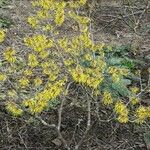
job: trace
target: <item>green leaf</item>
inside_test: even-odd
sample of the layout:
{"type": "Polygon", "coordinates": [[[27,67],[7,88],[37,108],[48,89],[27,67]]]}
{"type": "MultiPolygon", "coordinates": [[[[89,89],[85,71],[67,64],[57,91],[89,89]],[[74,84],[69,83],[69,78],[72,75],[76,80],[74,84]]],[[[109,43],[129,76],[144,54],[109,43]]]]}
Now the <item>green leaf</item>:
{"type": "Polygon", "coordinates": [[[114,49],[115,52],[125,52],[129,51],[131,46],[129,44],[127,45],[116,46],[114,49]]]}
{"type": "Polygon", "coordinates": [[[147,149],[150,149],[150,131],[148,131],[148,132],[144,134],[144,139],[147,146],[147,149]]]}
{"type": "Polygon", "coordinates": [[[58,98],[50,100],[48,104],[48,108],[56,108],[56,106],[60,104],[60,99],[56,99],[58,98]]]}
{"type": "Polygon", "coordinates": [[[121,82],[125,85],[130,85],[131,84],[131,80],[129,79],[121,79],[121,82]]]}
{"type": "Polygon", "coordinates": [[[135,65],[132,59],[126,58],[122,60],[121,65],[127,67],[129,69],[133,69],[135,65]]]}
{"type": "Polygon", "coordinates": [[[123,82],[119,81],[120,82],[116,82],[112,83],[112,89],[113,89],[120,95],[124,97],[129,97],[131,93],[130,92],[126,86],[123,82]]]}
{"type": "Polygon", "coordinates": [[[110,65],[120,65],[122,61],[122,58],[114,57],[111,58],[107,60],[110,65]]]}
{"type": "Polygon", "coordinates": [[[7,18],[0,18],[0,28],[9,28],[13,23],[11,19],[7,18]]]}
{"type": "Polygon", "coordinates": [[[0,8],[1,8],[9,3],[9,0],[0,0],[0,8]]]}

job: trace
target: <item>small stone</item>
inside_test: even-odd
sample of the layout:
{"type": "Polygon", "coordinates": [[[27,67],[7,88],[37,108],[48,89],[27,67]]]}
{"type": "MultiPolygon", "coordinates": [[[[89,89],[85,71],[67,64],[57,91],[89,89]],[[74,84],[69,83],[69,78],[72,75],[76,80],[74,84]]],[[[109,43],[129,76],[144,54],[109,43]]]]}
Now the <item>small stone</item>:
{"type": "Polygon", "coordinates": [[[61,146],[62,144],[61,140],[57,138],[53,140],[52,143],[53,143],[57,146],[61,146]]]}

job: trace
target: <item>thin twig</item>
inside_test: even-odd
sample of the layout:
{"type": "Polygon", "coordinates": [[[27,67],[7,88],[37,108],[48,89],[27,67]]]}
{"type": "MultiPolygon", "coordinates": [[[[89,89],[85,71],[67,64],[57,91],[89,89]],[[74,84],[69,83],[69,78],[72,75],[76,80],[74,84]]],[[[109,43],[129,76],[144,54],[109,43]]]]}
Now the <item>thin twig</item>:
{"type": "Polygon", "coordinates": [[[81,139],[75,147],[75,150],[78,150],[80,146],[81,146],[83,142],[91,127],[91,99],[88,98],[88,94],[87,97],[87,110],[88,108],[87,115],[88,119],[87,120],[87,126],[85,131],[81,139]]]}
{"type": "Polygon", "coordinates": [[[150,1],[148,1],[148,2],[144,10],[143,10],[136,23],[136,27],[135,25],[134,30],[136,33],[136,29],[139,27],[140,21],[141,21],[143,16],[149,8],[150,6],[150,1]]]}

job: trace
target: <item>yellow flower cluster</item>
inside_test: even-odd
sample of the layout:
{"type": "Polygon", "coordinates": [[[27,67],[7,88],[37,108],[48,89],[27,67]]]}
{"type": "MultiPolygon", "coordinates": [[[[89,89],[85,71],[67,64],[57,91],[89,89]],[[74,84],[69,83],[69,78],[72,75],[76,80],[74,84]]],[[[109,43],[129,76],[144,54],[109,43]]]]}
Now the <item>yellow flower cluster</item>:
{"type": "Polygon", "coordinates": [[[60,2],[56,4],[55,18],[54,23],[55,21],[56,25],[61,26],[63,23],[65,19],[65,15],[64,14],[66,3],[64,2],[60,2]]]}
{"type": "Polygon", "coordinates": [[[70,7],[75,8],[81,7],[82,6],[86,4],[87,0],[79,0],[77,1],[72,1],[69,3],[70,7]]]}
{"type": "Polygon", "coordinates": [[[93,43],[90,37],[90,33],[86,32],[82,33],[79,37],[80,45],[80,47],[82,43],[83,48],[92,48],[94,44],[93,43]]]}
{"type": "Polygon", "coordinates": [[[135,94],[137,94],[139,92],[139,88],[137,87],[131,87],[130,90],[135,94]]]}
{"type": "Polygon", "coordinates": [[[5,81],[7,78],[8,77],[4,74],[0,72],[0,81],[5,81]]]}
{"type": "Polygon", "coordinates": [[[68,38],[64,37],[60,39],[59,38],[58,43],[59,47],[63,49],[65,52],[70,52],[71,47],[70,49],[69,46],[69,42],[70,42],[68,38]]]}
{"type": "Polygon", "coordinates": [[[88,17],[82,16],[77,15],[75,12],[71,12],[70,10],[69,15],[70,17],[76,21],[77,21],[78,24],[85,25],[89,23],[90,21],[90,19],[88,17]]]}
{"type": "Polygon", "coordinates": [[[23,110],[19,108],[18,108],[17,104],[16,104],[13,102],[9,102],[6,104],[6,108],[12,115],[17,116],[19,116],[23,114],[23,110]]]}
{"type": "Polygon", "coordinates": [[[38,34],[40,35],[35,35],[31,37],[28,37],[24,39],[25,45],[31,48],[35,51],[38,52],[42,52],[43,54],[43,50],[44,52],[47,48],[51,48],[53,45],[53,40],[49,39],[44,35],[38,34]]]}
{"type": "Polygon", "coordinates": [[[40,92],[37,94],[36,94],[34,98],[28,100],[24,100],[22,104],[24,107],[28,107],[28,108],[30,112],[30,113],[35,114],[41,113],[44,109],[48,107],[48,102],[53,99],[55,98],[63,91],[65,82],[66,82],[66,79],[61,79],[63,80],[60,80],[56,82],[53,84],[49,83],[51,84],[47,84],[46,88],[41,92],[40,92]]]}
{"type": "Polygon", "coordinates": [[[47,10],[41,10],[37,12],[37,15],[39,19],[45,19],[49,17],[50,16],[47,10]]]}
{"type": "Polygon", "coordinates": [[[116,102],[114,109],[114,110],[118,115],[118,116],[117,120],[121,123],[127,123],[129,121],[128,114],[128,110],[126,106],[122,101],[117,101],[119,102],[116,102]]]}
{"type": "Polygon", "coordinates": [[[15,50],[11,48],[7,48],[4,53],[4,58],[7,62],[12,63],[14,63],[16,60],[16,55],[15,57],[16,51],[15,50]]]}
{"type": "Polygon", "coordinates": [[[36,77],[34,80],[34,83],[36,87],[39,87],[42,83],[42,79],[40,77],[36,77]]]}
{"type": "Polygon", "coordinates": [[[58,2],[60,1],[50,0],[41,0],[33,2],[32,1],[32,5],[35,7],[41,7],[41,10],[37,12],[37,16],[35,17],[29,17],[28,22],[34,27],[36,27],[39,22],[38,18],[39,19],[47,19],[51,17],[52,16],[54,19],[55,24],[59,26],[61,26],[63,23],[65,19],[65,15],[64,13],[66,5],[66,3],[67,2],[63,1],[58,2]],[[49,14],[53,14],[53,15],[49,15],[49,14]]]}
{"type": "Polygon", "coordinates": [[[134,105],[138,104],[140,102],[138,97],[134,96],[130,97],[131,104],[134,105]]]}
{"type": "Polygon", "coordinates": [[[23,73],[24,76],[31,76],[33,72],[32,71],[31,69],[26,69],[23,73]]]}
{"type": "Polygon", "coordinates": [[[0,29],[0,43],[4,41],[5,35],[5,31],[2,29],[0,29]]]}
{"type": "Polygon", "coordinates": [[[55,0],[40,0],[36,1],[33,1],[32,4],[34,7],[38,6],[36,7],[41,7],[45,10],[49,10],[54,9],[55,0]]]}
{"type": "Polygon", "coordinates": [[[32,68],[36,67],[38,65],[38,61],[36,55],[34,54],[29,54],[28,57],[28,66],[30,66],[32,68]]]}
{"type": "Polygon", "coordinates": [[[38,27],[39,22],[37,18],[33,16],[32,16],[28,17],[28,18],[27,22],[34,28],[38,27]]]}
{"type": "Polygon", "coordinates": [[[23,88],[29,86],[29,79],[25,77],[22,77],[19,81],[20,86],[23,88]]]}
{"type": "Polygon", "coordinates": [[[53,31],[54,30],[53,26],[48,24],[48,25],[43,26],[43,31],[53,31]]]}
{"type": "Polygon", "coordinates": [[[136,113],[137,120],[135,121],[138,123],[144,123],[142,122],[146,121],[146,119],[150,117],[150,107],[139,106],[141,107],[137,108],[136,113]]]}
{"type": "Polygon", "coordinates": [[[109,67],[108,71],[110,75],[111,73],[112,79],[115,83],[116,82],[120,80],[121,76],[127,76],[128,74],[128,69],[120,68],[114,66],[110,67],[109,67]]]}
{"type": "Polygon", "coordinates": [[[15,90],[9,90],[7,93],[8,97],[13,98],[17,98],[17,94],[15,90]]]}
{"type": "Polygon", "coordinates": [[[49,81],[55,81],[57,78],[59,74],[60,68],[59,70],[59,66],[52,60],[47,61],[43,62],[39,65],[42,67],[43,73],[44,74],[48,76],[49,77],[49,81]]]}
{"type": "Polygon", "coordinates": [[[64,64],[67,66],[73,65],[75,63],[73,59],[69,58],[69,59],[64,60],[64,64]]]}
{"type": "Polygon", "coordinates": [[[102,99],[102,101],[104,104],[105,105],[109,105],[113,103],[113,101],[111,93],[108,91],[104,91],[102,99]]]}
{"type": "MultiPolygon", "coordinates": [[[[81,67],[77,66],[75,69],[71,68],[70,71],[70,73],[74,81],[78,82],[82,84],[84,84],[94,89],[98,88],[98,86],[102,83],[103,79],[103,74],[102,76],[101,72],[96,71],[93,69],[88,68],[88,69],[81,67]]],[[[97,69],[98,71],[98,68],[97,69]]]]}

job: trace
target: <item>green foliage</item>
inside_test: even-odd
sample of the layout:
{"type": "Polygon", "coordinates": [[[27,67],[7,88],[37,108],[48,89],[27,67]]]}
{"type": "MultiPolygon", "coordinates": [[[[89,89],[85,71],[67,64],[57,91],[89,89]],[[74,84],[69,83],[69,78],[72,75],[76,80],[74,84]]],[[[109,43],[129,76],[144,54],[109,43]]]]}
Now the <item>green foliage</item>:
{"type": "Polygon", "coordinates": [[[2,8],[10,3],[11,0],[0,0],[0,8],[2,8]]]}
{"type": "Polygon", "coordinates": [[[131,48],[131,46],[129,45],[123,45],[121,46],[115,46],[111,48],[111,49],[110,51],[110,47],[106,47],[105,50],[106,53],[105,54],[106,60],[109,65],[113,65],[125,67],[129,69],[133,69],[135,65],[135,60],[130,58],[128,52],[129,54],[129,52],[131,48]]]}
{"type": "Polygon", "coordinates": [[[54,109],[55,108],[60,104],[60,99],[56,98],[51,100],[50,100],[48,104],[48,108],[54,109]]]}
{"type": "Polygon", "coordinates": [[[126,86],[125,85],[123,81],[125,80],[113,83],[112,84],[111,86],[113,90],[115,90],[118,96],[119,95],[125,97],[129,97],[130,96],[130,92],[126,86]]]}
{"type": "Polygon", "coordinates": [[[2,17],[1,19],[0,17],[0,28],[9,28],[13,23],[11,19],[6,17],[2,17]]]}
{"type": "Polygon", "coordinates": [[[130,50],[130,45],[124,45],[120,46],[115,46],[111,47],[109,46],[105,47],[105,59],[107,63],[107,68],[113,66],[114,66],[121,69],[121,68],[125,68],[129,70],[129,75],[125,77],[123,75],[119,82],[114,82],[109,78],[108,78],[107,73],[105,77],[108,79],[104,80],[107,81],[101,85],[101,88],[104,90],[112,91],[111,92],[113,96],[113,97],[118,98],[121,96],[122,97],[130,97],[131,94],[127,86],[130,85],[131,85],[132,79],[133,78],[129,78],[132,73],[132,69],[134,68],[135,64],[134,60],[130,58],[129,59],[128,53],[130,50]]]}
{"type": "Polygon", "coordinates": [[[150,148],[150,130],[146,132],[144,136],[144,139],[148,149],[150,148]]]}

